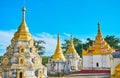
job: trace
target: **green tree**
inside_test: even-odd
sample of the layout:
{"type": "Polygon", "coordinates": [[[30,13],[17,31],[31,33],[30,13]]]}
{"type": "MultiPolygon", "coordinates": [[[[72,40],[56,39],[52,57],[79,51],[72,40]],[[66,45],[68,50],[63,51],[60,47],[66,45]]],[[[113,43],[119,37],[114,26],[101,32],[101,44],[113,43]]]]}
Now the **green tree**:
{"type": "Polygon", "coordinates": [[[0,63],[1,63],[3,56],[0,56],[0,63]]]}
{"type": "Polygon", "coordinates": [[[70,41],[65,39],[64,42],[63,44],[62,42],[62,48],[64,54],[68,48],[70,41]]]}
{"type": "Polygon", "coordinates": [[[82,41],[81,40],[77,38],[73,38],[73,43],[76,50],[79,55],[82,56],[82,41]]]}
{"type": "Polygon", "coordinates": [[[45,44],[45,41],[41,40],[34,40],[34,44],[37,49],[38,49],[38,53],[39,55],[43,55],[45,52],[45,47],[42,45],[45,44]]]}
{"type": "Polygon", "coordinates": [[[45,65],[47,64],[50,57],[46,56],[43,56],[42,59],[42,64],[45,65]]]}
{"type": "Polygon", "coordinates": [[[89,46],[90,45],[92,45],[93,41],[92,39],[88,38],[87,37],[86,43],[83,44],[83,47],[86,51],[89,46]]]}
{"type": "Polygon", "coordinates": [[[108,34],[105,38],[106,42],[112,47],[116,49],[120,50],[120,44],[119,46],[120,42],[120,38],[113,36],[109,36],[108,34]]]}

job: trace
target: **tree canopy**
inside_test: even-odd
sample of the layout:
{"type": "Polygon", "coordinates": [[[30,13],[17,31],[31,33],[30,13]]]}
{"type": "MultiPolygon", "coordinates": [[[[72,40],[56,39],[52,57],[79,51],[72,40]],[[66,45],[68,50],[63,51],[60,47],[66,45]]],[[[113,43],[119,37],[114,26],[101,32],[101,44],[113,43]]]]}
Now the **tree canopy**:
{"type": "Polygon", "coordinates": [[[45,44],[45,41],[41,40],[34,40],[34,46],[38,49],[38,53],[39,55],[43,55],[45,52],[45,47],[42,45],[45,44]]]}
{"type": "Polygon", "coordinates": [[[120,44],[119,46],[120,42],[120,38],[119,37],[111,36],[107,35],[105,38],[106,42],[112,47],[116,49],[120,50],[120,44]]]}
{"type": "MultiPolygon", "coordinates": [[[[91,45],[93,45],[91,44],[95,41],[90,38],[87,38],[86,41],[86,43],[83,43],[80,39],[76,38],[73,38],[73,43],[75,47],[76,50],[81,57],[82,57],[82,48],[86,50],[87,50],[88,46],[91,45]]],[[[120,51],[120,44],[119,46],[120,42],[120,38],[114,36],[110,36],[108,35],[104,38],[107,43],[112,47],[120,51]]],[[[68,48],[69,44],[70,44],[70,40],[66,40],[65,38],[64,43],[62,43],[62,47],[64,54],[68,48]]]]}

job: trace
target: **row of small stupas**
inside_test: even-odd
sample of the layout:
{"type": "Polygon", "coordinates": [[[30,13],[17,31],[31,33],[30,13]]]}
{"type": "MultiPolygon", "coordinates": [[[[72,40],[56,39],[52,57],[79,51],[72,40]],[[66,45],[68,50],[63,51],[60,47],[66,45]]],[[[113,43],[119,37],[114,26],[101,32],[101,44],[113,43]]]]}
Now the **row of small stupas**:
{"type": "Polygon", "coordinates": [[[82,65],[80,56],[79,56],[74,47],[73,41],[72,40],[72,36],[70,39],[70,44],[64,56],[64,54],[63,54],[60,43],[60,37],[58,34],[58,39],[56,49],[54,54],[50,60],[48,62],[48,69],[47,67],[48,71],[48,74],[51,75],[59,75],[68,74],[73,71],[79,71],[81,69],[81,65],[82,65]]]}
{"type": "Polygon", "coordinates": [[[11,44],[7,47],[7,51],[4,55],[2,60],[2,64],[0,66],[0,76],[3,78],[47,78],[47,70],[42,64],[42,57],[39,56],[37,52],[37,50],[34,45],[34,41],[29,31],[26,23],[25,16],[26,9],[25,6],[22,10],[23,14],[22,18],[22,22],[17,31],[14,35],[14,36],[11,41],[11,44]]]}
{"type": "Polygon", "coordinates": [[[82,70],[86,70],[101,69],[105,70],[111,68],[111,78],[120,78],[120,53],[115,52],[106,42],[102,36],[102,34],[100,30],[100,25],[98,22],[98,32],[94,42],[93,42],[92,46],[89,46],[87,50],[82,50],[82,60],[80,57],[77,53],[75,49],[72,40],[72,36],[70,40],[70,45],[66,53],[67,54],[63,54],[60,44],[60,38],[59,34],[58,37],[57,46],[54,54],[48,63],[48,70],[42,65],[42,57],[39,56],[37,52],[37,50],[34,45],[34,41],[29,31],[26,23],[25,16],[26,9],[25,7],[21,10],[23,11],[22,22],[14,36],[11,41],[11,44],[7,47],[7,51],[4,55],[0,66],[0,76],[3,78],[47,78],[47,70],[48,72],[48,74],[67,74],[71,72],[72,71],[77,71],[81,69],[81,65],[82,66],[82,70]]]}
{"type": "Polygon", "coordinates": [[[112,78],[113,78],[114,75],[115,78],[120,77],[120,54],[118,51],[116,54],[115,49],[111,48],[109,45],[104,39],[101,32],[100,28],[100,24],[98,21],[98,30],[97,35],[93,43],[92,44],[91,46],[90,44],[87,50],[82,50],[82,60],[80,57],[77,53],[75,49],[72,41],[72,36],[70,40],[70,45],[66,53],[64,55],[63,53],[60,46],[60,38],[58,34],[58,38],[56,50],[50,61],[48,63],[48,74],[59,74],[68,73],[74,70],[78,71],[79,70],[81,69],[81,72],[93,72],[93,71],[90,70],[95,70],[94,72],[100,72],[100,74],[102,70],[103,73],[110,73],[110,69],[111,71],[112,78]],[[114,58],[115,60],[114,62],[113,60],[114,58]],[[112,58],[112,61],[111,59],[112,58]]]}

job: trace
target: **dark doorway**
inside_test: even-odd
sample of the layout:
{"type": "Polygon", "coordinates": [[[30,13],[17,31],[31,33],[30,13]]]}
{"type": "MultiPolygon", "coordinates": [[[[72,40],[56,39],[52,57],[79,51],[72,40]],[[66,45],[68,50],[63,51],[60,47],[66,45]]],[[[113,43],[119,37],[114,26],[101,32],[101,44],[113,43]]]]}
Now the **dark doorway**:
{"type": "Polygon", "coordinates": [[[99,67],[99,63],[96,63],[96,66],[99,67]]]}
{"type": "Polygon", "coordinates": [[[22,76],[24,75],[22,74],[24,73],[20,72],[19,78],[24,78],[22,76]]]}

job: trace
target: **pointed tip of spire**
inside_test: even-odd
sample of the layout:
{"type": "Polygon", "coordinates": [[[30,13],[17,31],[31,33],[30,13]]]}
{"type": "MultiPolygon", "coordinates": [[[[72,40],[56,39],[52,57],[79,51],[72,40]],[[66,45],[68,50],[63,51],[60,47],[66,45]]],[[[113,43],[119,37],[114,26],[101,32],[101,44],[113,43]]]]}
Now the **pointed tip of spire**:
{"type": "Polygon", "coordinates": [[[98,27],[100,25],[100,21],[98,21],[98,27]]]}
{"type": "Polygon", "coordinates": [[[58,39],[60,39],[60,34],[58,32],[58,39]]]}
{"type": "Polygon", "coordinates": [[[26,11],[26,7],[24,6],[22,9],[23,13],[24,12],[26,11]]]}
{"type": "Polygon", "coordinates": [[[60,34],[58,32],[58,39],[57,44],[60,45],[60,34]]]}
{"type": "Polygon", "coordinates": [[[25,15],[26,9],[25,5],[22,9],[23,14],[22,17],[23,21],[25,21],[25,15]]]}
{"type": "Polygon", "coordinates": [[[100,21],[98,21],[98,30],[100,30],[100,21]]]}
{"type": "Polygon", "coordinates": [[[100,22],[98,20],[98,31],[100,31],[100,22]]]}
{"type": "Polygon", "coordinates": [[[70,43],[72,43],[72,34],[70,37],[70,43]]]}
{"type": "Polygon", "coordinates": [[[100,26],[100,22],[98,20],[98,36],[102,36],[100,26]]]}

